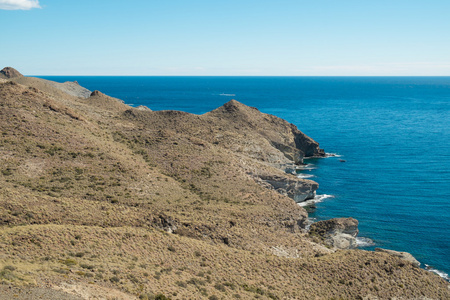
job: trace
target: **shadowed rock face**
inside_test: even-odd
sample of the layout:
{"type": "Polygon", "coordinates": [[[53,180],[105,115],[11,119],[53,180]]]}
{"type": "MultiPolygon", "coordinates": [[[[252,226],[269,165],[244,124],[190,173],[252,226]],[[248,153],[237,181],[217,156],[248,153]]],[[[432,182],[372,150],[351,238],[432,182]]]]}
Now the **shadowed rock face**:
{"type": "Polygon", "coordinates": [[[278,192],[291,198],[298,203],[314,198],[316,193],[315,192],[319,186],[316,182],[308,180],[299,179],[293,176],[281,176],[264,174],[264,175],[257,176],[264,182],[270,185],[274,189],[278,192]]]}
{"type": "Polygon", "coordinates": [[[15,69],[11,67],[4,67],[0,72],[0,78],[9,79],[18,77],[22,77],[23,75],[15,69]]]}
{"type": "Polygon", "coordinates": [[[314,223],[310,226],[310,235],[314,236],[318,236],[322,238],[327,245],[340,249],[352,249],[357,248],[356,237],[358,233],[358,220],[351,218],[336,218],[328,220],[321,221],[314,223]]]}
{"type": "Polygon", "coordinates": [[[224,118],[232,122],[237,130],[248,130],[256,132],[262,136],[275,148],[282,152],[287,159],[297,164],[303,163],[303,157],[321,157],[325,156],[324,150],[320,148],[318,143],[303,133],[294,125],[284,120],[272,115],[262,113],[256,108],[247,106],[235,100],[232,100],[220,107],[206,114],[206,115],[213,116],[220,118],[224,118]]]}

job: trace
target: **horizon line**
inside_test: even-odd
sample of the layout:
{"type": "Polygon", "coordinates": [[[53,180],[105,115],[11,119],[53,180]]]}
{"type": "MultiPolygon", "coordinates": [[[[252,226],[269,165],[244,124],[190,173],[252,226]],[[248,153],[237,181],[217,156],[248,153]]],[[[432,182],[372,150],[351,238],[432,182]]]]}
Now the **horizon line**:
{"type": "Polygon", "coordinates": [[[28,77],[38,77],[55,76],[53,77],[62,76],[71,76],[94,77],[100,77],[98,76],[107,77],[450,77],[450,75],[123,75],[119,74],[109,75],[100,74],[96,75],[67,74],[63,75],[53,75],[22,75],[28,77]]]}

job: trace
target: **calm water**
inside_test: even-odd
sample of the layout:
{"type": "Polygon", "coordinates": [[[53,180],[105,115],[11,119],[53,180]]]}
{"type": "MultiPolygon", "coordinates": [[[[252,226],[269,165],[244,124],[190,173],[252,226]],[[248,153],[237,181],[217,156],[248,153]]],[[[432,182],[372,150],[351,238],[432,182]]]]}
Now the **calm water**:
{"type": "Polygon", "coordinates": [[[450,77],[88,77],[73,76],[69,77],[42,77],[57,81],[75,80],[90,90],[99,90],[133,105],[145,105],[153,110],[174,109],[199,114],[209,111],[232,99],[254,106],[266,113],[274,114],[295,124],[304,132],[320,143],[327,153],[335,153],[341,156],[322,159],[308,160],[311,168],[302,172],[304,176],[310,176],[321,185],[317,194],[334,196],[316,204],[317,208],[310,216],[318,220],[351,216],[359,220],[360,236],[372,239],[376,246],[412,253],[419,261],[445,273],[450,273],[450,77]]]}

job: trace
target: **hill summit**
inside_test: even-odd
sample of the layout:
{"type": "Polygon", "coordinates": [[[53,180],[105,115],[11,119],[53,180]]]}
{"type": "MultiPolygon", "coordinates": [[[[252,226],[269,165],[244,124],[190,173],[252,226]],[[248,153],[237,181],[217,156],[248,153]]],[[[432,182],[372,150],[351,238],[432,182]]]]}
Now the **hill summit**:
{"type": "Polygon", "coordinates": [[[21,73],[15,69],[11,67],[4,67],[0,72],[0,78],[7,79],[15,78],[24,76],[21,73]]]}

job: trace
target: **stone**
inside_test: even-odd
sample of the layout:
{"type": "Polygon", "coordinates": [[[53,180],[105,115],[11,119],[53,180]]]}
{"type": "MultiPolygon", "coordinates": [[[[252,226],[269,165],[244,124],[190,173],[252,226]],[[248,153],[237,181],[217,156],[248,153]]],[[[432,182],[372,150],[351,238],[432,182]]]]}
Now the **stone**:
{"type": "Polygon", "coordinates": [[[317,236],[323,239],[325,244],[338,249],[353,249],[357,247],[356,237],[358,233],[358,221],[353,218],[335,218],[333,219],[321,221],[311,224],[309,234],[312,236],[317,236]]]}
{"type": "Polygon", "coordinates": [[[342,234],[337,234],[328,236],[325,240],[326,244],[334,247],[340,249],[353,249],[357,248],[357,245],[356,238],[348,234],[340,233],[342,234]]]}
{"type": "Polygon", "coordinates": [[[260,179],[281,194],[285,195],[293,199],[297,203],[305,201],[309,199],[313,199],[319,186],[316,182],[310,180],[300,179],[294,176],[289,176],[288,174],[284,176],[264,174],[256,176],[260,179]]]}
{"type": "Polygon", "coordinates": [[[146,106],[142,105],[138,106],[135,108],[141,111],[152,111],[151,109],[146,106]]]}
{"type": "Polygon", "coordinates": [[[414,256],[407,252],[401,252],[387,249],[379,248],[375,248],[376,253],[377,252],[380,252],[387,253],[393,256],[395,256],[407,261],[411,262],[413,266],[418,267],[420,267],[421,264],[414,256]]]}

